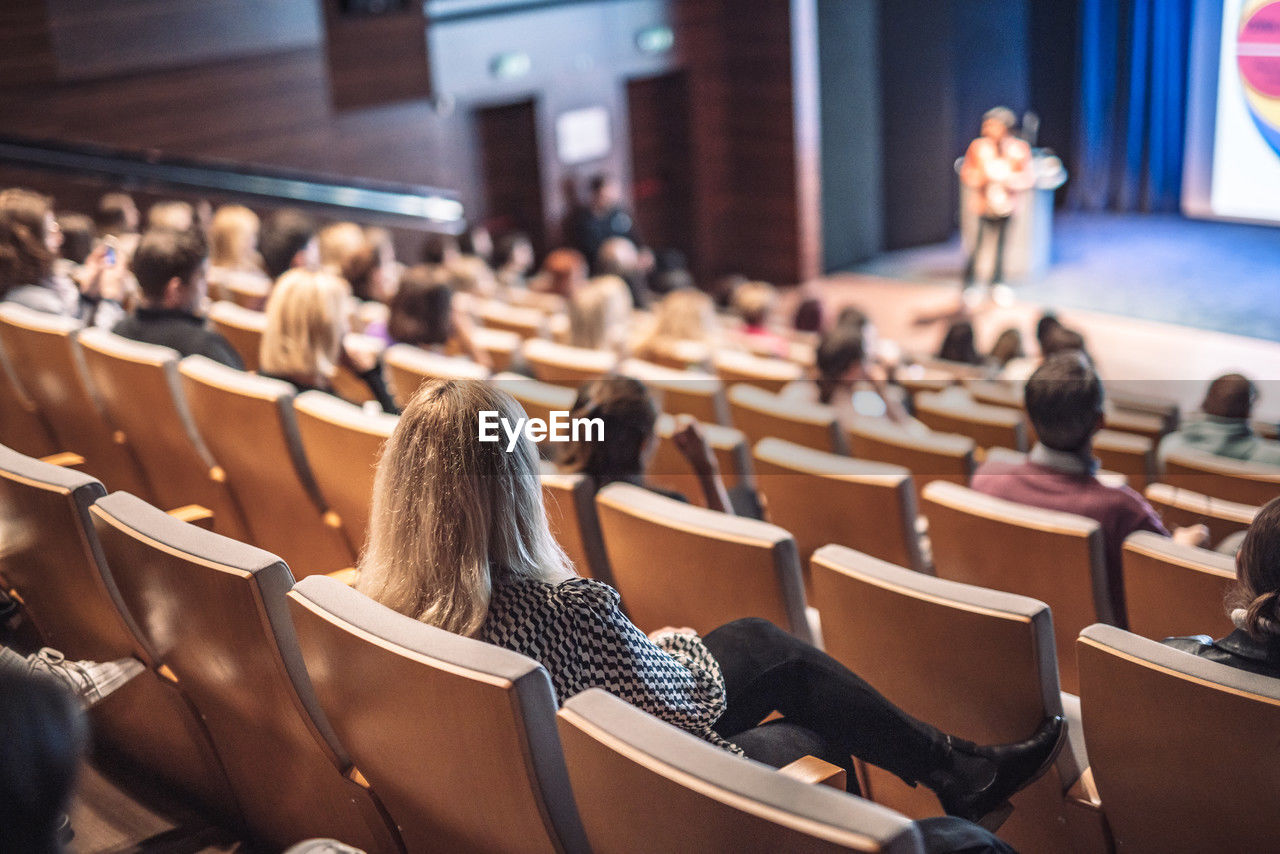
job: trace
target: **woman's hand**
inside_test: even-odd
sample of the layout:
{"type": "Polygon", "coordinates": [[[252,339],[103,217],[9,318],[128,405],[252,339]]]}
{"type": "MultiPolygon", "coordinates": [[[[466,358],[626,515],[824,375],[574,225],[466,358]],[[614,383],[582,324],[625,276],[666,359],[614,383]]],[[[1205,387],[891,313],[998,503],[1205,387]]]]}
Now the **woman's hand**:
{"type": "Polygon", "coordinates": [[[91,299],[103,299],[119,302],[123,301],[127,269],[122,254],[119,250],[101,243],[87,257],[77,278],[77,284],[82,294],[91,299]],[[110,262],[107,257],[110,251],[115,258],[110,262]]]}
{"type": "Polygon", "coordinates": [[[706,442],[705,437],[696,420],[686,414],[676,415],[676,429],[672,436],[672,440],[677,448],[690,464],[697,474],[706,475],[718,473],[718,464],[713,452],[706,442]]]}

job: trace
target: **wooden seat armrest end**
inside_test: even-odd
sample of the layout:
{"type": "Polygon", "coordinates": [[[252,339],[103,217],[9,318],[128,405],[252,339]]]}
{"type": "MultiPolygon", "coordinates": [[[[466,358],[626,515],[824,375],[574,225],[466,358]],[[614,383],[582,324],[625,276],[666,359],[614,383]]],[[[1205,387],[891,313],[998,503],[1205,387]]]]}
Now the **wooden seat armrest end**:
{"type": "Polygon", "coordinates": [[[1063,803],[1063,813],[1066,823],[1068,850],[1085,854],[1114,854],[1115,846],[1102,803],[1095,785],[1091,769],[1086,769],[1065,795],[1063,803]]]}
{"type": "Polygon", "coordinates": [[[844,769],[809,754],[779,769],[779,773],[808,784],[819,785],[827,785],[846,792],[847,782],[847,775],[844,769]]]}
{"type": "Polygon", "coordinates": [[[358,570],[354,567],[348,567],[343,569],[334,571],[327,574],[330,578],[337,580],[350,587],[354,587],[358,578],[358,570]]]}
{"type": "Polygon", "coordinates": [[[214,511],[197,504],[189,504],[168,511],[168,515],[180,520],[207,530],[213,530],[214,511]]]}
{"type": "Polygon", "coordinates": [[[1067,791],[1067,800],[1086,808],[1101,809],[1102,803],[1093,776],[1091,768],[1086,768],[1078,779],[1067,791]]]}
{"type": "Polygon", "coordinates": [[[82,456],[73,452],[62,452],[40,458],[40,461],[52,465],[68,468],[78,468],[86,462],[82,456]]]}

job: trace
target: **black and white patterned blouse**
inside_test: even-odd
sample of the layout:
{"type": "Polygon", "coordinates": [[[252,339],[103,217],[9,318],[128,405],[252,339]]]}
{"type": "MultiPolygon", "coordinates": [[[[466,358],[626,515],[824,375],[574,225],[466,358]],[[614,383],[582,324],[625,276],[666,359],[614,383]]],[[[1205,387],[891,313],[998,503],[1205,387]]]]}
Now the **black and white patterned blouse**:
{"type": "Polygon", "coordinates": [[[651,640],[619,611],[619,594],[606,584],[578,577],[556,585],[524,578],[494,586],[488,616],[478,635],[479,639],[520,653],[540,662],[550,675],[559,703],[589,688],[599,687],[656,716],[728,750],[741,754],[741,750],[712,731],[712,726],[725,710],[725,688],[721,668],[697,636],[667,632],[651,640]]]}

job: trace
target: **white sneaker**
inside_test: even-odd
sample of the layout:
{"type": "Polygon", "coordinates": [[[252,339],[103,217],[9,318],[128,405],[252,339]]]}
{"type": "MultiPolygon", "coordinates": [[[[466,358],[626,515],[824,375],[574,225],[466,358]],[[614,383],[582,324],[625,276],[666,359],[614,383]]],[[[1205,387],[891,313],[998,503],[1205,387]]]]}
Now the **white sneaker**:
{"type": "Polygon", "coordinates": [[[31,672],[45,674],[60,681],[74,693],[86,707],[91,707],[122,686],[144,669],[143,664],[135,659],[127,657],[108,662],[80,661],[68,661],[61,651],[46,647],[26,659],[31,672]]]}

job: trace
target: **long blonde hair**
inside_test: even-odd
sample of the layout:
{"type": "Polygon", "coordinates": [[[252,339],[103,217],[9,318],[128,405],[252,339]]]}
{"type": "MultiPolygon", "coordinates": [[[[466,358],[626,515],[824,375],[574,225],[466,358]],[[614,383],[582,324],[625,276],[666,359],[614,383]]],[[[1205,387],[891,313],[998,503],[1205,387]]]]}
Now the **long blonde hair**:
{"type": "Polygon", "coordinates": [[[301,268],[291,270],[282,275],[273,288],[266,305],[267,324],[260,347],[260,364],[262,372],[280,376],[306,378],[316,376],[331,377],[336,369],[343,337],[346,331],[349,288],[344,279],[330,273],[309,271],[301,268]]]}
{"type": "Polygon", "coordinates": [[[521,578],[555,582],[573,576],[573,569],[549,530],[543,503],[537,456],[532,443],[522,435],[510,454],[504,442],[482,442],[478,440],[479,412],[494,411],[512,423],[526,414],[509,394],[478,381],[442,380],[425,383],[412,398],[384,448],[376,473],[368,539],[359,564],[358,589],[389,608],[425,623],[465,636],[475,635],[484,623],[495,583],[521,578]]]}
{"type": "Polygon", "coordinates": [[[237,270],[261,270],[261,263],[257,248],[260,226],[259,217],[249,208],[238,205],[222,205],[214,214],[210,228],[210,265],[237,270]]]}
{"type": "Polygon", "coordinates": [[[568,303],[570,342],[575,347],[593,349],[619,349],[625,341],[632,303],[630,292],[622,279],[616,276],[601,276],[593,279],[585,286],[576,291],[568,303]]]}
{"type": "Polygon", "coordinates": [[[633,347],[640,358],[652,358],[672,351],[675,346],[684,342],[711,344],[717,330],[714,303],[704,292],[690,288],[684,288],[669,292],[655,308],[653,328],[633,347]]]}

